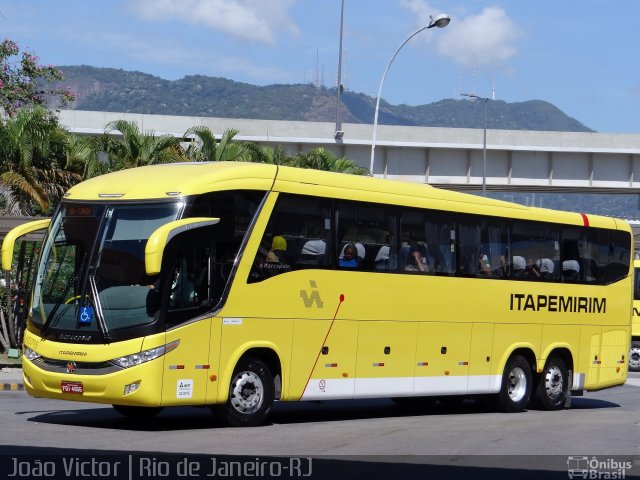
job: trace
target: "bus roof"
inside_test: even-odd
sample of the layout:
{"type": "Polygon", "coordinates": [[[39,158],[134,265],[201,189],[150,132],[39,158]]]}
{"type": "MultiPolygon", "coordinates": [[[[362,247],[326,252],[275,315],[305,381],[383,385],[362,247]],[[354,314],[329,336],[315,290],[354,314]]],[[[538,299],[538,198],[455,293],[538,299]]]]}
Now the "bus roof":
{"type": "Polygon", "coordinates": [[[92,178],[76,185],[67,192],[65,198],[76,200],[103,200],[107,197],[124,201],[129,200],[164,199],[199,194],[211,191],[230,189],[245,189],[270,190],[278,168],[273,165],[239,162],[186,162],[184,163],[160,164],[122,170],[92,178]]]}
{"type": "Polygon", "coordinates": [[[186,162],[155,165],[122,170],[90,179],[74,186],[64,195],[67,200],[98,201],[133,201],[182,197],[214,191],[237,189],[256,190],[271,190],[299,194],[314,195],[355,200],[465,212],[560,223],[631,230],[627,222],[613,218],[525,206],[475,195],[434,188],[429,185],[307,169],[245,162],[186,162]]]}

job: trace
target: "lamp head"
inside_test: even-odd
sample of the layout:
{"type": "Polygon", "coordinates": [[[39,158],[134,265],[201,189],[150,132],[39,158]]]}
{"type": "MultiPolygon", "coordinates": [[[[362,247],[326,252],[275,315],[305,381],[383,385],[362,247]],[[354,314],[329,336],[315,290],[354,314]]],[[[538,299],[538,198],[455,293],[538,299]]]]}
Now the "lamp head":
{"type": "Polygon", "coordinates": [[[450,22],[451,21],[450,17],[446,14],[440,14],[435,17],[435,20],[433,16],[429,16],[430,20],[429,24],[427,28],[431,28],[435,27],[442,28],[446,27],[450,22]]]}

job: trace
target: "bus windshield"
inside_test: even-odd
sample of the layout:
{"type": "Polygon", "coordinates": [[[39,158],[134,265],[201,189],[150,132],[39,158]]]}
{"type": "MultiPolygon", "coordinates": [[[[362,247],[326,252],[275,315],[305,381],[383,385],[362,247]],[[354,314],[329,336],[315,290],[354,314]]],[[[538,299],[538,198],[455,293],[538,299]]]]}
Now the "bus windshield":
{"type": "Polygon", "coordinates": [[[43,327],[43,337],[47,330],[53,329],[71,334],[93,336],[97,334],[107,341],[114,330],[139,326],[153,322],[154,316],[146,309],[147,295],[156,280],[145,275],[144,252],[148,236],[160,226],[178,218],[183,208],[182,202],[169,203],[148,203],[144,205],[63,204],[52,221],[51,230],[43,247],[32,299],[32,320],[36,326],[43,327]]]}

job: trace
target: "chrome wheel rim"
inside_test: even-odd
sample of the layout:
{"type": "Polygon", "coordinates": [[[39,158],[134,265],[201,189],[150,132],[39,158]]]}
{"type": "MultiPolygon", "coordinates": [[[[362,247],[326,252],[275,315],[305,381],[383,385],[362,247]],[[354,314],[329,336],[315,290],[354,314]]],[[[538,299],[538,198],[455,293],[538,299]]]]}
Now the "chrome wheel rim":
{"type": "Polygon", "coordinates": [[[263,403],[264,397],[264,386],[259,376],[253,372],[249,371],[245,371],[237,374],[234,379],[231,385],[230,402],[231,406],[238,412],[242,414],[252,414],[259,410],[263,403]]]}
{"type": "Polygon", "coordinates": [[[640,369],[640,347],[632,347],[630,351],[629,358],[629,366],[632,368],[636,369],[640,369]]]}
{"type": "Polygon", "coordinates": [[[515,367],[509,374],[508,381],[508,394],[511,400],[516,403],[521,401],[524,397],[526,393],[527,387],[527,380],[526,375],[523,369],[519,367],[515,367]]]}
{"type": "Polygon", "coordinates": [[[544,382],[546,392],[549,399],[554,400],[558,399],[562,394],[564,390],[564,379],[562,371],[558,367],[554,365],[549,368],[545,373],[544,382]]]}

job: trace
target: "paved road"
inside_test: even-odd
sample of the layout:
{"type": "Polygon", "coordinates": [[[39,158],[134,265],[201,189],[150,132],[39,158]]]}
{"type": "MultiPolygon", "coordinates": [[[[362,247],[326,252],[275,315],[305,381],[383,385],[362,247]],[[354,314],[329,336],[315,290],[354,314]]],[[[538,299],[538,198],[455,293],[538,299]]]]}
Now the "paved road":
{"type": "MultiPolygon", "coordinates": [[[[134,453],[140,455],[178,454],[209,462],[212,456],[242,456],[246,460],[271,457],[316,457],[316,472],[326,469],[335,478],[348,478],[335,473],[356,472],[355,479],[366,472],[369,478],[387,478],[387,474],[403,472],[404,476],[423,475],[427,465],[432,478],[462,478],[472,470],[475,478],[484,478],[478,471],[490,478],[551,478],[551,472],[567,479],[567,458],[595,458],[605,462],[623,455],[625,461],[640,460],[640,375],[632,374],[625,386],[587,394],[573,399],[573,408],[557,412],[529,411],[517,414],[496,413],[475,402],[467,401],[457,406],[439,405],[420,411],[402,408],[387,400],[282,403],[277,405],[268,425],[249,429],[218,427],[208,409],[184,407],[166,410],[150,422],[133,422],[120,416],[108,406],[30,398],[24,391],[0,391],[0,444],[6,460],[8,454],[50,454],[64,452],[68,455],[92,455],[108,453],[134,453]]],[[[626,471],[625,479],[640,471],[640,463],[626,471]]]]}

